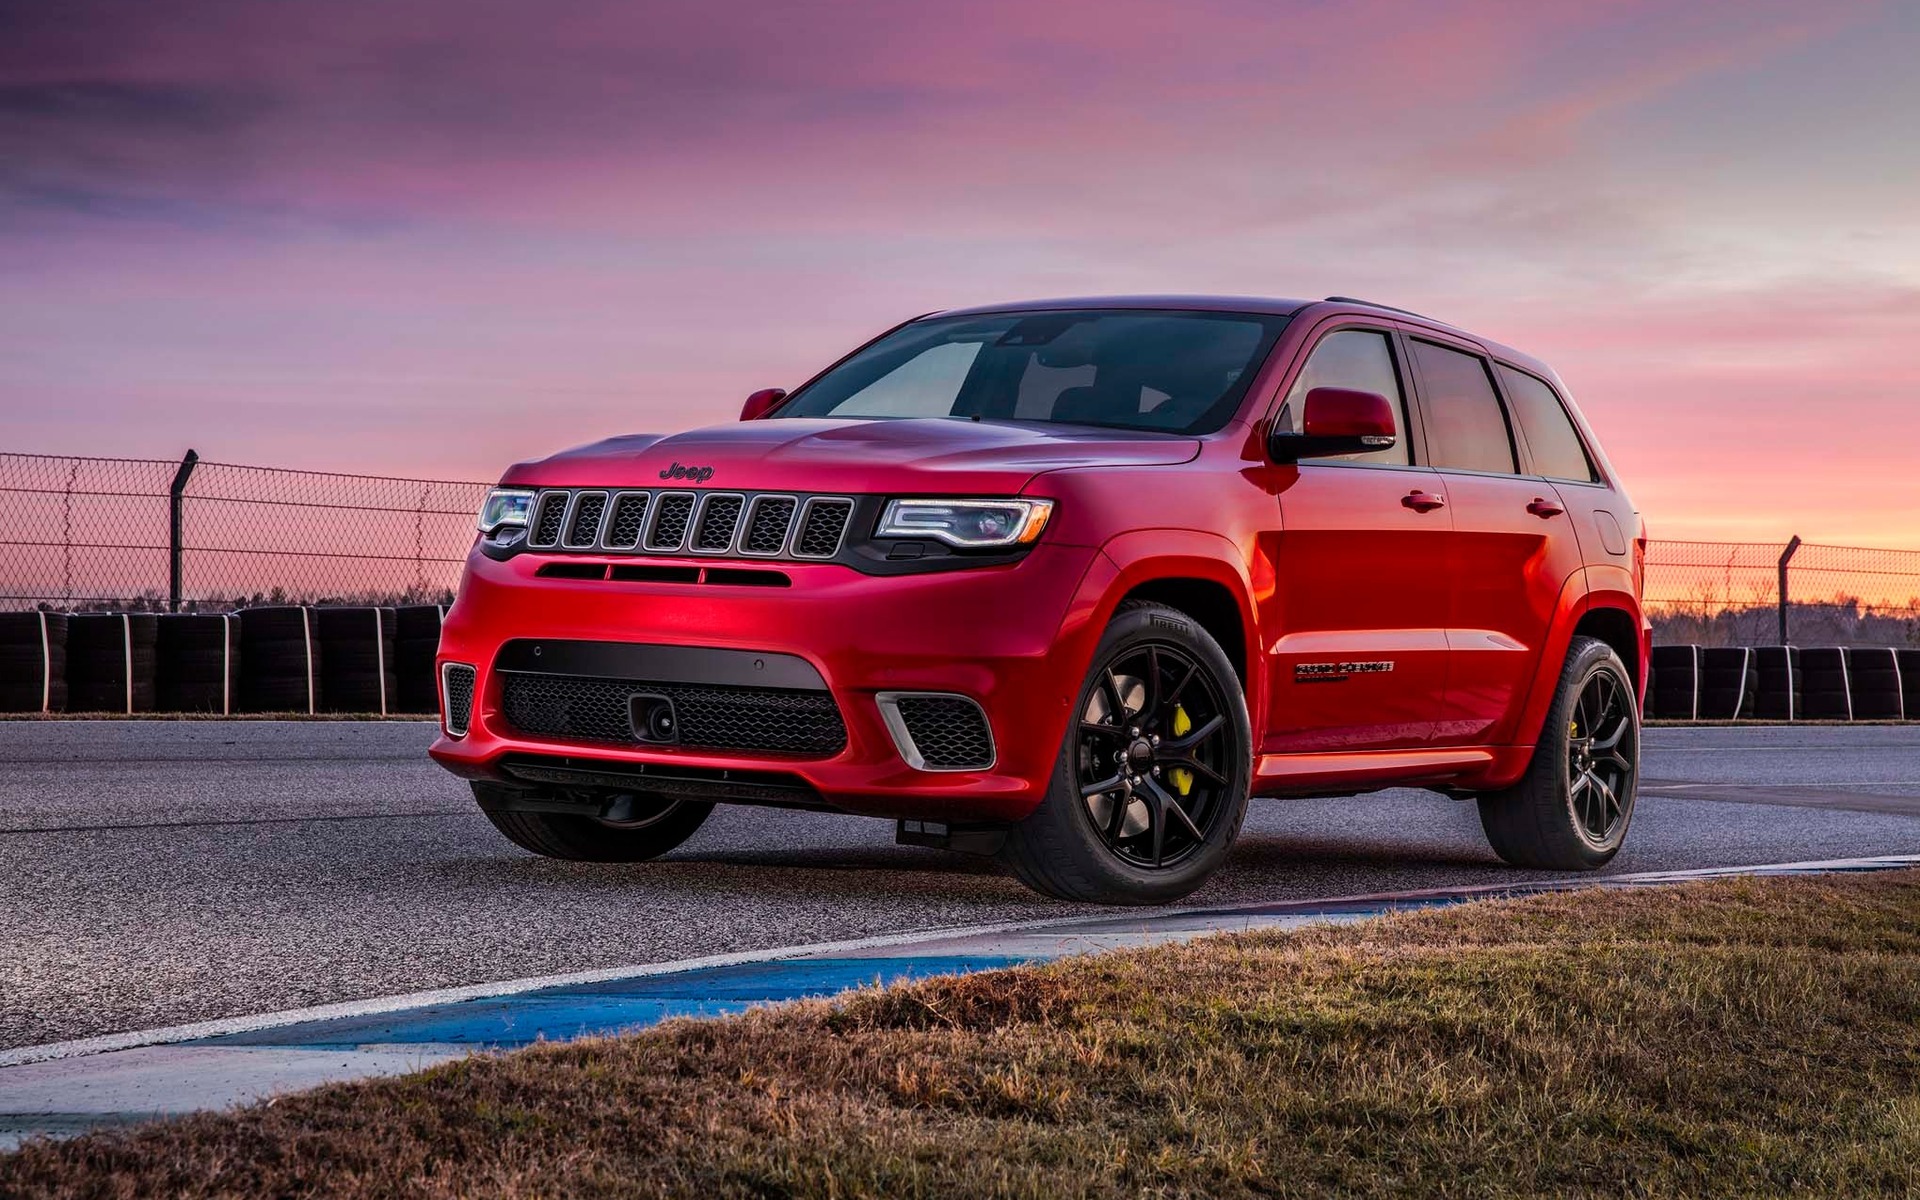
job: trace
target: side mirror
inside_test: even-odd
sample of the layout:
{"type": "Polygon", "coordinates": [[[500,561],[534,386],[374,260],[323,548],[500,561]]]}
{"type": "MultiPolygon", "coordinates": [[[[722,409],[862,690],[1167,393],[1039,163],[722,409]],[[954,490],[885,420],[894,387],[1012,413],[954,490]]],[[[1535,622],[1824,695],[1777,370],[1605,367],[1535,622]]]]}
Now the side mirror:
{"type": "Polygon", "coordinates": [[[1392,403],[1383,395],[1347,389],[1322,387],[1309,390],[1303,402],[1302,432],[1273,432],[1268,439],[1269,456],[1277,463],[1293,463],[1303,458],[1368,452],[1389,449],[1396,443],[1396,428],[1392,403]]]}
{"type": "Polygon", "coordinates": [[[749,395],[741,411],[740,421],[756,420],[764,416],[781,402],[788,394],[785,389],[775,388],[757,390],[749,395]]]}

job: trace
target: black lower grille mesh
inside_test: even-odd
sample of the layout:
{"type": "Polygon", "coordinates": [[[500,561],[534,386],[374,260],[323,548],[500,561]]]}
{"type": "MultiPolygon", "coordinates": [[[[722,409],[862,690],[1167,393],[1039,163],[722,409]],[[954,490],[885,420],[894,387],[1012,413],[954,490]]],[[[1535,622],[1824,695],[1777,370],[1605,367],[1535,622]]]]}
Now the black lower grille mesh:
{"type": "Polygon", "coordinates": [[[823,691],[721,687],[502,671],[503,714],[510,727],[525,734],[624,745],[641,744],[631,728],[631,698],[637,694],[666,696],[673,702],[681,746],[699,749],[752,751],[818,757],[835,754],[846,746],[846,729],[831,694],[823,691]]]}
{"type": "Polygon", "coordinates": [[[990,730],[981,709],[970,700],[955,696],[903,696],[896,700],[901,719],[926,765],[938,769],[986,769],[994,762],[994,748],[990,730]]]}
{"type": "Polygon", "coordinates": [[[443,670],[445,698],[445,719],[447,731],[456,736],[464,736],[469,728],[476,678],[475,667],[464,664],[447,664],[443,670]]]}

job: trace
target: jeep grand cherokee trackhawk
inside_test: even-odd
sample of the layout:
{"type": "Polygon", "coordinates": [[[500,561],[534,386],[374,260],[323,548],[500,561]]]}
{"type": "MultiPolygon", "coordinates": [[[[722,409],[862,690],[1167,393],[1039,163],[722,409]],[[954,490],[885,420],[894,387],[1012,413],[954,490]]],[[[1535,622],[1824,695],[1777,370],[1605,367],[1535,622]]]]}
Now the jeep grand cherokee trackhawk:
{"type": "Polygon", "coordinates": [[[471,783],[484,813],[513,842],[546,856],[601,861],[647,860],[680,845],[721,801],[894,817],[902,842],[996,853],[1031,886],[1060,897],[1116,903],[1163,902],[1192,892],[1224,859],[1252,796],[1329,796],[1411,785],[1475,800],[1490,844],[1507,862],[1543,869],[1594,869],[1618,852],[1634,809],[1649,628],[1641,615],[1644,530],[1605,457],[1552,371],[1535,359],[1411,313],[1365,302],[1132,297],[1023,303],[927,315],[891,329],[796,390],[755,392],[736,423],[679,434],[622,436],[511,468],[490,495],[439,650],[444,726],[432,756],[471,783]]]}

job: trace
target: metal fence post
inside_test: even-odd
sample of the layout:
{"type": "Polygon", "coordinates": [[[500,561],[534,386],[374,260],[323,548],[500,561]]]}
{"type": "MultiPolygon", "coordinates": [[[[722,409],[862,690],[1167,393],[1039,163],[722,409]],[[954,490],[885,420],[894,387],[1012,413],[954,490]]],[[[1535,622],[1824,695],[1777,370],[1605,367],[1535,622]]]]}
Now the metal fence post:
{"type": "Polygon", "coordinates": [[[169,612],[178,612],[182,593],[184,538],[183,506],[184,490],[198,460],[197,452],[190,448],[186,453],[173,479],[169,490],[170,512],[169,559],[169,612]]]}
{"type": "Polygon", "coordinates": [[[1794,534],[1784,549],[1778,561],[1778,610],[1779,644],[1783,646],[1788,645],[1789,629],[1789,590],[1788,581],[1789,563],[1802,543],[1801,538],[1794,534]]]}

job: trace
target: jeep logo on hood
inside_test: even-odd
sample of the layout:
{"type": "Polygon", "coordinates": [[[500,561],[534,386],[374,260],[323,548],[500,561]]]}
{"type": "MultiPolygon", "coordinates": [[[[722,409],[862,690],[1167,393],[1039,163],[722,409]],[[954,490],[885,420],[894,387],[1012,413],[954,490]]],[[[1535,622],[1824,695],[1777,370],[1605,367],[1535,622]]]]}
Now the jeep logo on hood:
{"type": "Polygon", "coordinates": [[[670,467],[659,472],[659,478],[663,480],[683,479],[703,483],[712,477],[714,470],[711,466],[687,466],[674,461],[670,467]]]}

